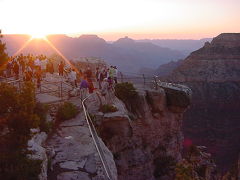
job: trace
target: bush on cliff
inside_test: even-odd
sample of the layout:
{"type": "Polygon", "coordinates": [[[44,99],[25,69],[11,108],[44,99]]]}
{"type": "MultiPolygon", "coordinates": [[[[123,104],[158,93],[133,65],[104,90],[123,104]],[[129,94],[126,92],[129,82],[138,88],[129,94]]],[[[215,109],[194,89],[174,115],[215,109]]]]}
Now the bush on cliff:
{"type": "Polygon", "coordinates": [[[155,159],[154,162],[155,167],[154,171],[154,175],[157,179],[158,178],[165,175],[170,175],[174,170],[175,164],[176,166],[176,160],[171,156],[167,156],[167,155],[165,156],[161,156],[155,159]]]}
{"type": "Polygon", "coordinates": [[[61,121],[68,120],[72,118],[76,117],[76,116],[78,113],[77,107],[73,104],[69,102],[64,102],[64,104],[60,105],[57,112],[56,116],[57,120],[61,121]]]}
{"type": "Polygon", "coordinates": [[[139,108],[138,99],[138,93],[134,87],[132,83],[126,82],[122,83],[120,83],[116,84],[115,89],[115,94],[119,99],[123,101],[129,111],[135,114],[139,114],[137,112],[140,107],[139,108]]]}
{"type": "Polygon", "coordinates": [[[99,108],[99,112],[100,111],[104,113],[116,112],[118,109],[114,106],[109,104],[105,104],[103,105],[99,108]]]}

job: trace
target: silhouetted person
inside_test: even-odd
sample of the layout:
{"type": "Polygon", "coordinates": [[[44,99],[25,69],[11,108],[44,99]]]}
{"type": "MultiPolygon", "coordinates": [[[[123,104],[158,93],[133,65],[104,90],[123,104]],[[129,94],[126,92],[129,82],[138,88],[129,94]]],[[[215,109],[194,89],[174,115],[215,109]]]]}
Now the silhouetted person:
{"type": "Polygon", "coordinates": [[[17,62],[14,62],[13,69],[13,71],[15,75],[15,79],[19,79],[19,66],[17,62]]]}
{"type": "Polygon", "coordinates": [[[64,69],[64,65],[62,61],[61,61],[58,67],[59,75],[62,76],[63,76],[64,69]]]}

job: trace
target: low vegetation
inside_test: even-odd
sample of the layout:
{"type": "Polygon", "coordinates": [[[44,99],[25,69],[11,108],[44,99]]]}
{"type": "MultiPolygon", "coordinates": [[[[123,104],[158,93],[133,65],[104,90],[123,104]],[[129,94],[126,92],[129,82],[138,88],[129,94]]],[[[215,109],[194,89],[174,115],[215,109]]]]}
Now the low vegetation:
{"type": "Polygon", "coordinates": [[[47,122],[47,113],[49,109],[48,105],[42,104],[38,102],[35,107],[34,111],[38,116],[40,118],[40,122],[39,127],[41,132],[42,131],[47,133],[51,130],[52,126],[52,122],[47,122]]]}
{"type": "Polygon", "coordinates": [[[132,83],[126,82],[122,83],[120,83],[116,84],[115,89],[115,95],[120,99],[125,102],[130,101],[136,98],[138,94],[132,83]]]}
{"type": "Polygon", "coordinates": [[[78,113],[77,107],[73,104],[69,102],[64,102],[63,104],[59,106],[56,116],[57,120],[60,121],[68,120],[72,118],[76,117],[76,116],[78,113]]]}
{"type": "Polygon", "coordinates": [[[104,104],[106,105],[102,105],[99,109],[99,111],[104,112],[102,113],[107,113],[116,112],[118,110],[115,106],[108,104],[104,104]]]}
{"type": "Polygon", "coordinates": [[[161,156],[155,159],[154,162],[155,167],[154,174],[155,177],[158,178],[165,175],[171,175],[169,174],[173,173],[176,163],[175,159],[171,156],[167,156],[168,155],[164,156],[161,156]]]}

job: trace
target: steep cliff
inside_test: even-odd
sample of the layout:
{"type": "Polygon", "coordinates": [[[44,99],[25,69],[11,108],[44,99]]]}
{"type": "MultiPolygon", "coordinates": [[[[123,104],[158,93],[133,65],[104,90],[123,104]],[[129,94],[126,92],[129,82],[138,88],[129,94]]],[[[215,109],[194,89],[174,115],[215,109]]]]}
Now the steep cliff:
{"type": "MultiPolygon", "coordinates": [[[[118,180],[150,180],[167,178],[172,179],[174,174],[174,169],[177,162],[181,161],[182,157],[181,155],[183,139],[183,135],[181,130],[182,124],[182,118],[183,114],[188,107],[190,103],[180,103],[178,100],[174,101],[175,97],[173,92],[169,93],[161,88],[158,90],[146,90],[138,91],[138,96],[134,99],[131,111],[118,99],[114,96],[113,104],[118,110],[117,112],[109,113],[99,113],[95,114],[96,118],[97,126],[100,135],[106,145],[110,150],[113,153],[118,172],[118,180]]],[[[179,93],[178,96],[184,96],[180,98],[191,99],[186,93],[179,93]]]]}
{"type": "Polygon", "coordinates": [[[240,33],[223,33],[213,39],[211,43],[207,42],[202,48],[190,54],[174,72],[169,76],[168,80],[185,84],[191,88],[193,92],[192,105],[190,109],[186,114],[184,118],[184,134],[186,139],[191,143],[207,146],[210,151],[214,156],[218,165],[224,169],[234,162],[236,161],[240,146],[239,142],[240,136],[239,130],[240,126],[240,120],[239,122],[240,112],[239,113],[240,104],[240,33]]]}

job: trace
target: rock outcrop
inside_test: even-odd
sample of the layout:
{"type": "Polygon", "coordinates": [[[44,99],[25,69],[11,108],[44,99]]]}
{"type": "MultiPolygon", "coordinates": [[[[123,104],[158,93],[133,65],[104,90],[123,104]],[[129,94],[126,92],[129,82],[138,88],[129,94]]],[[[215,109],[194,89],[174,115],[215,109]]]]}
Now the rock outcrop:
{"type": "MultiPolygon", "coordinates": [[[[105,144],[110,150],[113,153],[118,172],[118,180],[150,180],[166,178],[172,179],[174,174],[174,165],[182,159],[181,154],[183,139],[183,135],[181,130],[182,124],[182,115],[190,104],[182,104],[181,108],[178,104],[174,104],[174,101],[169,105],[167,96],[171,96],[164,91],[161,87],[159,90],[141,90],[134,101],[136,109],[129,111],[123,103],[123,102],[116,98],[113,99],[113,104],[118,110],[117,112],[109,113],[95,113],[98,131],[105,144]]],[[[97,105],[95,104],[89,104],[89,108],[97,105]]],[[[184,92],[181,96],[187,96],[184,92]]]]}
{"type": "Polygon", "coordinates": [[[41,172],[39,175],[39,180],[47,180],[47,172],[48,166],[47,168],[48,162],[47,153],[45,148],[43,146],[44,142],[45,143],[47,136],[48,135],[44,132],[39,132],[39,129],[32,129],[32,132],[36,131],[34,132],[36,133],[28,142],[28,149],[31,153],[30,155],[29,153],[29,158],[35,160],[40,160],[42,161],[41,166],[41,172]]]}
{"type": "Polygon", "coordinates": [[[168,80],[177,83],[181,82],[191,88],[193,92],[192,105],[190,109],[186,114],[184,120],[184,134],[187,140],[195,144],[207,146],[211,153],[215,157],[217,164],[223,169],[230,166],[235,161],[240,150],[240,145],[239,143],[240,135],[239,131],[240,123],[239,119],[240,115],[239,111],[240,105],[240,33],[223,33],[213,39],[211,43],[206,43],[203,47],[196,51],[191,53],[173,73],[169,76],[168,80]]]}

